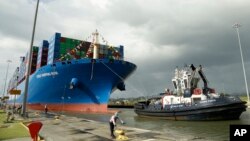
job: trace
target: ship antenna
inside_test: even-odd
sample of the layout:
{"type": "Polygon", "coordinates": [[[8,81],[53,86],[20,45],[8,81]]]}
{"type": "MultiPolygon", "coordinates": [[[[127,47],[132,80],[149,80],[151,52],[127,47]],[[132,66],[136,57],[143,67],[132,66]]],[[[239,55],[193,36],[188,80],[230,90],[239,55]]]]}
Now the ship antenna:
{"type": "Polygon", "coordinates": [[[96,31],[92,33],[93,37],[93,43],[95,44],[99,44],[99,33],[97,29],[96,30],[96,31]]]}

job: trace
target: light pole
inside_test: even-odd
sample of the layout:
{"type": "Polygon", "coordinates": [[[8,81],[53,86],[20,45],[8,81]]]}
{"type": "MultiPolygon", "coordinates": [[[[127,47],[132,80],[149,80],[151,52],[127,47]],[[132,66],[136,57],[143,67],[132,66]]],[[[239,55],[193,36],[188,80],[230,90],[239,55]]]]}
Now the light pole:
{"type": "Polygon", "coordinates": [[[237,23],[236,22],[233,26],[233,28],[235,28],[237,33],[239,44],[240,51],[242,64],[243,69],[243,73],[244,77],[246,90],[248,103],[249,103],[249,98],[248,85],[246,77],[245,69],[243,56],[242,51],[240,38],[239,33],[239,27],[241,27],[241,25],[237,23]]]}
{"type": "MultiPolygon", "coordinates": [[[[17,75],[16,80],[16,89],[17,91],[18,79],[19,77],[17,75]]],[[[15,93],[14,100],[14,108],[15,106],[16,99],[16,95],[15,93]]]]}
{"type": "Polygon", "coordinates": [[[9,67],[9,63],[13,62],[11,60],[7,60],[7,68],[5,80],[4,86],[3,97],[5,96],[6,85],[8,73],[9,67]]]}
{"type": "Polygon", "coordinates": [[[28,64],[27,73],[25,85],[24,94],[23,102],[22,115],[25,117],[27,113],[26,112],[26,107],[27,101],[29,82],[29,77],[31,70],[32,56],[33,46],[35,31],[36,23],[37,15],[38,11],[39,3],[40,0],[37,0],[37,2],[35,14],[33,26],[32,35],[30,47],[29,54],[28,64]]]}

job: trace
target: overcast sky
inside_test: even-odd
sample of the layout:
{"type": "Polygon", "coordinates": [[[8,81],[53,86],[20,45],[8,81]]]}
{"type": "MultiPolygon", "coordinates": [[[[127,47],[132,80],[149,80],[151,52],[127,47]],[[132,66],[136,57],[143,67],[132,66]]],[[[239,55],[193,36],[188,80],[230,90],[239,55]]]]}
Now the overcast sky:
{"type": "MultiPolygon", "coordinates": [[[[134,74],[126,81],[127,91],[123,92],[114,92],[111,97],[123,97],[152,95],[164,91],[165,88],[173,88],[171,82],[176,66],[182,67],[186,64],[203,65],[210,87],[215,88],[218,92],[235,93],[246,93],[238,42],[236,30],[231,26],[238,21],[243,27],[239,28],[247,78],[250,85],[250,0],[40,0],[40,4],[34,45],[39,45],[43,39],[48,39],[56,32],[60,32],[64,36],[79,39],[86,39],[96,28],[100,32],[109,43],[116,46],[121,45],[125,45],[125,58],[130,61],[136,64],[138,68],[134,74]]],[[[19,57],[24,55],[29,49],[32,30],[36,1],[32,0],[0,0],[0,85],[1,94],[4,86],[8,58],[13,61],[10,65],[8,78],[11,77],[16,67],[19,66],[19,57]]]]}

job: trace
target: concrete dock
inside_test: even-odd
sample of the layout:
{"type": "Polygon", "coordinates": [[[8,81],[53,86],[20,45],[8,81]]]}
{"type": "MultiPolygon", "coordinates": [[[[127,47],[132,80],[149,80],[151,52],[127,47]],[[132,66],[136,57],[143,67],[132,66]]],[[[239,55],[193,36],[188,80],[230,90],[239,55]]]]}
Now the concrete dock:
{"type": "MultiPolygon", "coordinates": [[[[29,114],[29,121],[39,121],[43,123],[43,126],[39,134],[46,141],[59,141],[57,140],[64,141],[107,141],[118,140],[116,139],[112,139],[110,135],[109,124],[107,123],[89,120],[81,118],[74,117],[61,115],[59,119],[55,119],[55,114],[50,113],[46,115],[42,113],[33,112],[29,114]]],[[[193,140],[192,138],[188,138],[182,139],[168,133],[154,131],[142,129],[130,127],[123,125],[118,124],[116,128],[124,130],[126,135],[130,141],[176,141],[176,140],[180,141],[193,140]]],[[[7,140],[10,141],[29,141],[32,139],[28,137],[26,138],[22,138],[7,140]]],[[[20,116],[16,118],[21,118],[20,116]]]]}

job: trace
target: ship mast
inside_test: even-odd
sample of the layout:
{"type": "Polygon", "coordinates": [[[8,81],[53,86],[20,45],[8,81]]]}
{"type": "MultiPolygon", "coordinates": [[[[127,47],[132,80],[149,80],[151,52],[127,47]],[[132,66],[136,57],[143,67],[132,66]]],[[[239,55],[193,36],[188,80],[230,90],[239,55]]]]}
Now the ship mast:
{"type": "Polygon", "coordinates": [[[96,28],[96,30],[93,34],[92,32],[93,38],[93,46],[94,44],[93,53],[93,59],[98,59],[99,57],[99,34],[97,30],[96,28]]]}

